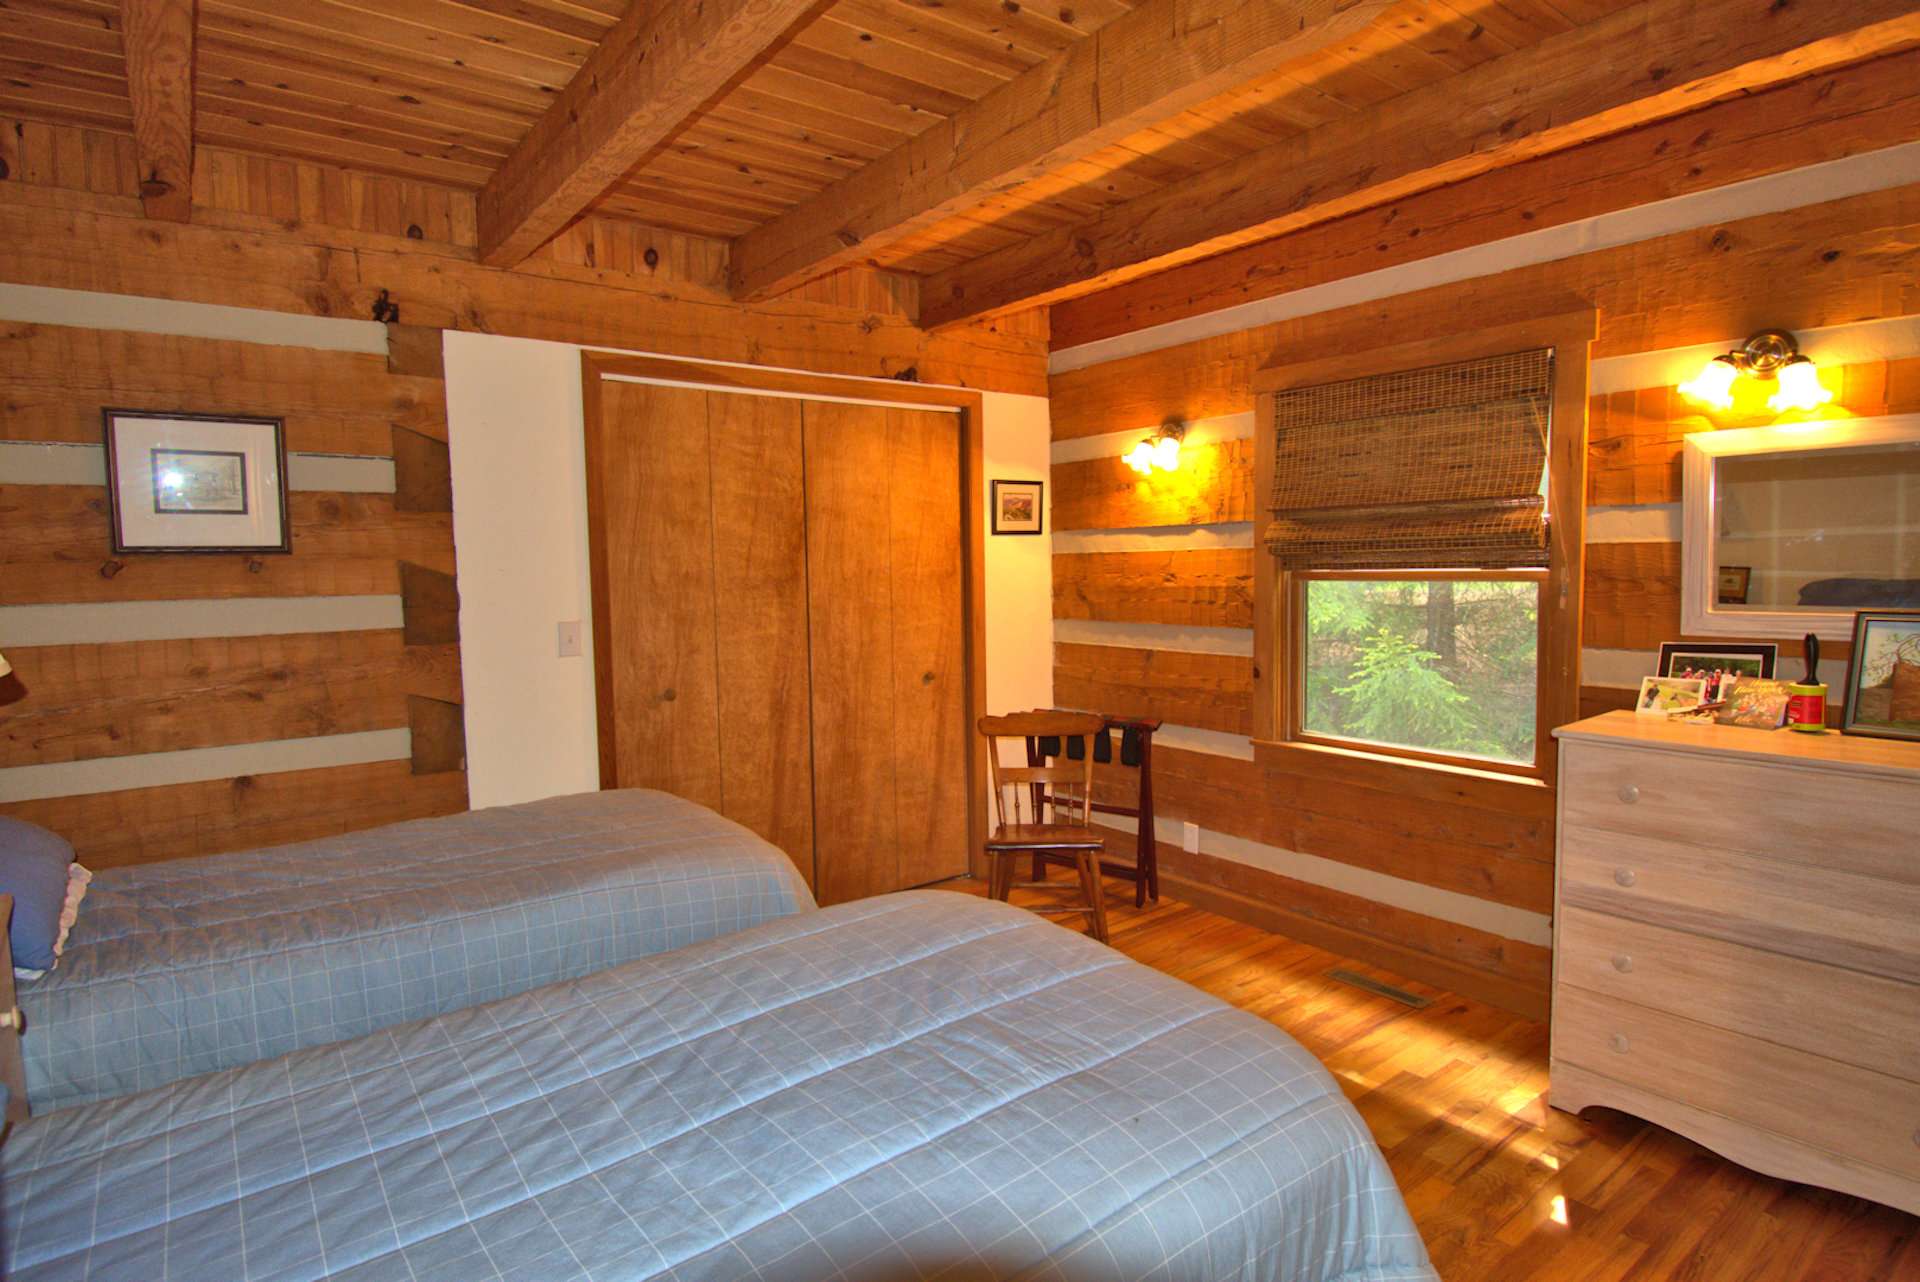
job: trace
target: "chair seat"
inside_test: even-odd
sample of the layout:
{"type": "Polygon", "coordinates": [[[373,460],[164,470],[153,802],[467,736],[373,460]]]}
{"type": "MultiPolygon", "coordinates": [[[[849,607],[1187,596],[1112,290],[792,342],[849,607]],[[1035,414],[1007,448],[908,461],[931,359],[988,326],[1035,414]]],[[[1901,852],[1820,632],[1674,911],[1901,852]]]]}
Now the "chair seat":
{"type": "Polygon", "coordinates": [[[1074,825],[1052,824],[1017,824],[1000,826],[994,830],[985,843],[989,849],[1018,850],[1104,849],[1105,841],[1103,835],[1089,828],[1074,825]]]}

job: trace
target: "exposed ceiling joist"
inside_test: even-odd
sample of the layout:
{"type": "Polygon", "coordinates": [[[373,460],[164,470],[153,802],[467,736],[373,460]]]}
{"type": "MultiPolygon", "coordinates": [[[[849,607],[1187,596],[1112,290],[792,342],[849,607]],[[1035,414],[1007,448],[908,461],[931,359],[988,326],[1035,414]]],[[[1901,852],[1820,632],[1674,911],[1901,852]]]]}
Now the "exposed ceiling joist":
{"type": "Polygon", "coordinates": [[[188,222],[192,203],[195,0],[122,0],[122,30],[126,71],[140,175],[140,192],[147,217],[188,222]]]}
{"type": "Polygon", "coordinates": [[[734,242],[732,277],[735,297],[762,300],[871,255],[878,248],[971,207],[1353,34],[1389,8],[1392,0],[1150,0],[1028,70],[840,182],[734,242]]]}
{"type": "Polygon", "coordinates": [[[921,321],[931,327],[1081,294],[1695,108],[1714,100],[1920,44],[1920,14],[1909,0],[1851,0],[1845,4],[1788,4],[1775,0],[1650,0],[1580,28],[1215,168],[1184,184],[1130,201],[1085,224],[1058,229],[924,279],[921,321]]]}
{"type": "Polygon", "coordinates": [[[823,0],[638,0],[595,48],[585,63],[485,185],[478,198],[479,257],[490,266],[514,266],[566,226],[656,146],[672,137],[692,116],[784,41],[787,35],[819,8],[823,0]]]}

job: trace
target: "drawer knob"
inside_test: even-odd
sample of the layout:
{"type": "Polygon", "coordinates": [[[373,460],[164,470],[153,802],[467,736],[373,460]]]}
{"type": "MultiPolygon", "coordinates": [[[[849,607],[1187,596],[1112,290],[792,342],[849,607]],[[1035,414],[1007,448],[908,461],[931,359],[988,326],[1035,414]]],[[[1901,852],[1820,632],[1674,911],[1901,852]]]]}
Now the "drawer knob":
{"type": "Polygon", "coordinates": [[[1635,804],[1639,798],[1640,792],[1637,785],[1629,783],[1620,785],[1617,791],[1618,798],[1625,804],[1635,804]]]}
{"type": "Polygon", "coordinates": [[[1633,969],[1633,962],[1630,956],[1622,954],[1613,956],[1611,960],[1613,968],[1620,973],[1630,973],[1633,969]]]}
{"type": "Polygon", "coordinates": [[[1620,887],[1632,887],[1637,881],[1636,873],[1632,869],[1622,868],[1615,870],[1614,879],[1620,887]]]}
{"type": "Polygon", "coordinates": [[[1616,1053],[1626,1054],[1630,1049],[1630,1042],[1624,1034],[1614,1033],[1610,1040],[1610,1048],[1616,1053]]]}

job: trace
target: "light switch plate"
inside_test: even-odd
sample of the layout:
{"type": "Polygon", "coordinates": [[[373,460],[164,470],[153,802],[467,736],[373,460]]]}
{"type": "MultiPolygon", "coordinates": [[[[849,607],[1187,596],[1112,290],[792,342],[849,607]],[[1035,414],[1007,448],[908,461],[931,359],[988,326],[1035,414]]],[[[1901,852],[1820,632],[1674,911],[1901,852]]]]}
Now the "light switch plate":
{"type": "Polygon", "coordinates": [[[582,622],[578,620],[558,622],[558,658],[582,657],[582,622]]]}
{"type": "Polygon", "coordinates": [[[1191,853],[1198,853],[1200,848],[1200,829],[1197,824],[1190,822],[1184,822],[1182,828],[1182,847],[1184,851],[1191,853]]]}

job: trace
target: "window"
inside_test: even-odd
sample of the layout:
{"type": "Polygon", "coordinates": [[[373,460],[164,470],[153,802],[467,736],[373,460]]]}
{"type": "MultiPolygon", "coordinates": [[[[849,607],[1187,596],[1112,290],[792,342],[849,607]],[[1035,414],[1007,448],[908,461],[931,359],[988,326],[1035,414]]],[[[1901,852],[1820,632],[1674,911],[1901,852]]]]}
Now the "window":
{"type": "Polygon", "coordinates": [[[1537,757],[1541,574],[1520,572],[1509,577],[1438,575],[1401,572],[1376,576],[1299,574],[1301,641],[1299,716],[1295,737],[1413,753],[1458,756],[1506,766],[1532,766],[1537,757]]]}
{"type": "Polygon", "coordinates": [[[1417,766],[1462,768],[1552,781],[1554,756],[1549,730],[1576,717],[1587,357],[1595,317],[1589,312],[1275,367],[1257,376],[1260,485],[1269,486],[1256,575],[1256,735],[1260,754],[1282,753],[1287,766],[1333,773],[1417,766]]]}

